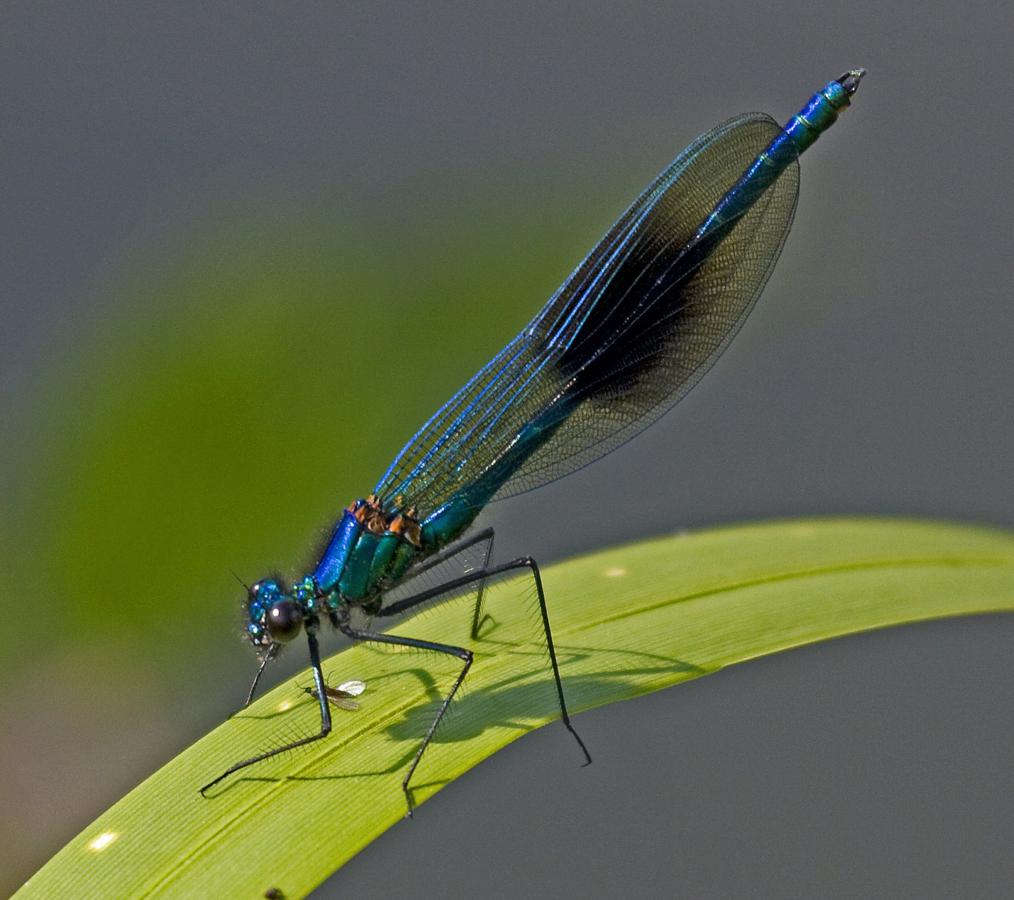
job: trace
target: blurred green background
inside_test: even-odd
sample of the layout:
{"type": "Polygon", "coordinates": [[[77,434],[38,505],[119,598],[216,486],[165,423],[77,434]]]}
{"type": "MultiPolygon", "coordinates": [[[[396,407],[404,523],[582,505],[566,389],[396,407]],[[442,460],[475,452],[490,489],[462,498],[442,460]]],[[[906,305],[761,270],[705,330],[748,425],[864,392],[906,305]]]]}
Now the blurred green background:
{"type": "MultiPolygon", "coordinates": [[[[1009,14],[995,7],[852,4],[846,12],[799,3],[772,11],[743,1],[690,9],[664,4],[504,7],[496,4],[299,6],[7,4],[0,16],[0,73],[5,92],[3,327],[0,337],[0,595],[6,627],[0,751],[0,890],[14,888],[103,808],[237,707],[255,662],[237,634],[241,578],[301,568],[336,512],[369,489],[411,432],[531,316],[629,201],[695,135],[741,110],[766,109],[783,120],[828,79],[857,64],[871,69],[854,109],[805,157],[798,221],[763,301],[723,361],[674,414],[612,457],[554,486],[492,509],[499,558],[529,551],[544,560],[644,535],[747,518],[829,513],[932,514],[1014,526],[1009,395],[1014,382],[1009,152],[1013,132],[987,87],[1005,83],[1009,14]]],[[[646,896],[669,896],[675,878],[694,896],[773,895],[804,868],[817,895],[861,867],[873,892],[897,889],[900,870],[927,896],[946,886],[986,889],[998,865],[990,848],[1008,838],[1011,720],[1010,622],[985,618],[836,643],[582,719],[597,765],[580,774],[551,729],[489,762],[349,866],[330,889],[384,897],[408,882],[464,894],[498,865],[502,894],[513,895],[536,872],[558,891],[604,896],[635,879],[646,896]]]]}

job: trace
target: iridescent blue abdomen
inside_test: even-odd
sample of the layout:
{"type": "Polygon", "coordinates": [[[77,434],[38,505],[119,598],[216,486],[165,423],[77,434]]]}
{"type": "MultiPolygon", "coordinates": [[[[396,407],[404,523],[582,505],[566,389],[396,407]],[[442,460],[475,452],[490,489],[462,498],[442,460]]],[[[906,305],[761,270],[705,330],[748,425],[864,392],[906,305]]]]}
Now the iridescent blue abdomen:
{"type": "MultiPolygon", "coordinates": [[[[849,105],[850,91],[838,80],[830,82],[820,91],[813,95],[807,103],[784,127],[782,131],[743,174],[735,185],[722,199],[698,230],[698,239],[722,236],[722,227],[730,224],[743,214],[798,156],[813,144],[823,132],[836,122],[840,111],[849,105]]],[[[862,74],[857,71],[855,78],[857,83],[862,74]]]]}

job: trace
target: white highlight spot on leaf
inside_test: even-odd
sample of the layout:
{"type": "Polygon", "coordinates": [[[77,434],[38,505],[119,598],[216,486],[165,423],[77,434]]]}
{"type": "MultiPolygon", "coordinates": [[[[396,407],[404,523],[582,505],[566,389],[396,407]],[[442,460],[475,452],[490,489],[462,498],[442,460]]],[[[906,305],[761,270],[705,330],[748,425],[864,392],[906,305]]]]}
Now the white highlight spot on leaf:
{"type": "Polygon", "coordinates": [[[627,575],[627,569],[620,567],[612,567],[604,571],[604,575],[611,578],[620,577],[627,575]]]}
{"type": "Polygon", "coordinates": [[[119,836],[116,832],[106,831],[91,840],[87,845],[89,849],[95,852],[99,852],[107,848],[119,836]]]}

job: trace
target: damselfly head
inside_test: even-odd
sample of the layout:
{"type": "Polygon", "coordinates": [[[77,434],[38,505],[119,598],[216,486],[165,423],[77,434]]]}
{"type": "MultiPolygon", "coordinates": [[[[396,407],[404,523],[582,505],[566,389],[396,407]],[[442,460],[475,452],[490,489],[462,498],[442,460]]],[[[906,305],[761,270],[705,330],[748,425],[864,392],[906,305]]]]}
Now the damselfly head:
{"type": "Polygon", "coordinates": [[[300,603],[284,590],[279,582],[273,578],[259,580],[250,588],[245,606],[248,620],[246,627],[247,636],[255,648],[262,649],[273,644],[289,642],[298,636],[302,628],[304,617],[304,611],[300,603]]]}

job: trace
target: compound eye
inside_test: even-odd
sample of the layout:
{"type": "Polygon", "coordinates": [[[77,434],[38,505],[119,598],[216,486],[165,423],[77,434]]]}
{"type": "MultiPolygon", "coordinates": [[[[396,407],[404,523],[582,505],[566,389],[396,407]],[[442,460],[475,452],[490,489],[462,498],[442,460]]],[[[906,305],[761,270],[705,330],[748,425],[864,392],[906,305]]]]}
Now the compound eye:
{"type": "Polygon", "coordinates": [[[266,625],[272,640],[281,643],[289,642],[299,635],[303,621],[303,613],[301,607],[294,600],[286,599],[274,603],[269,607],[266,617],[266,625]]]}

